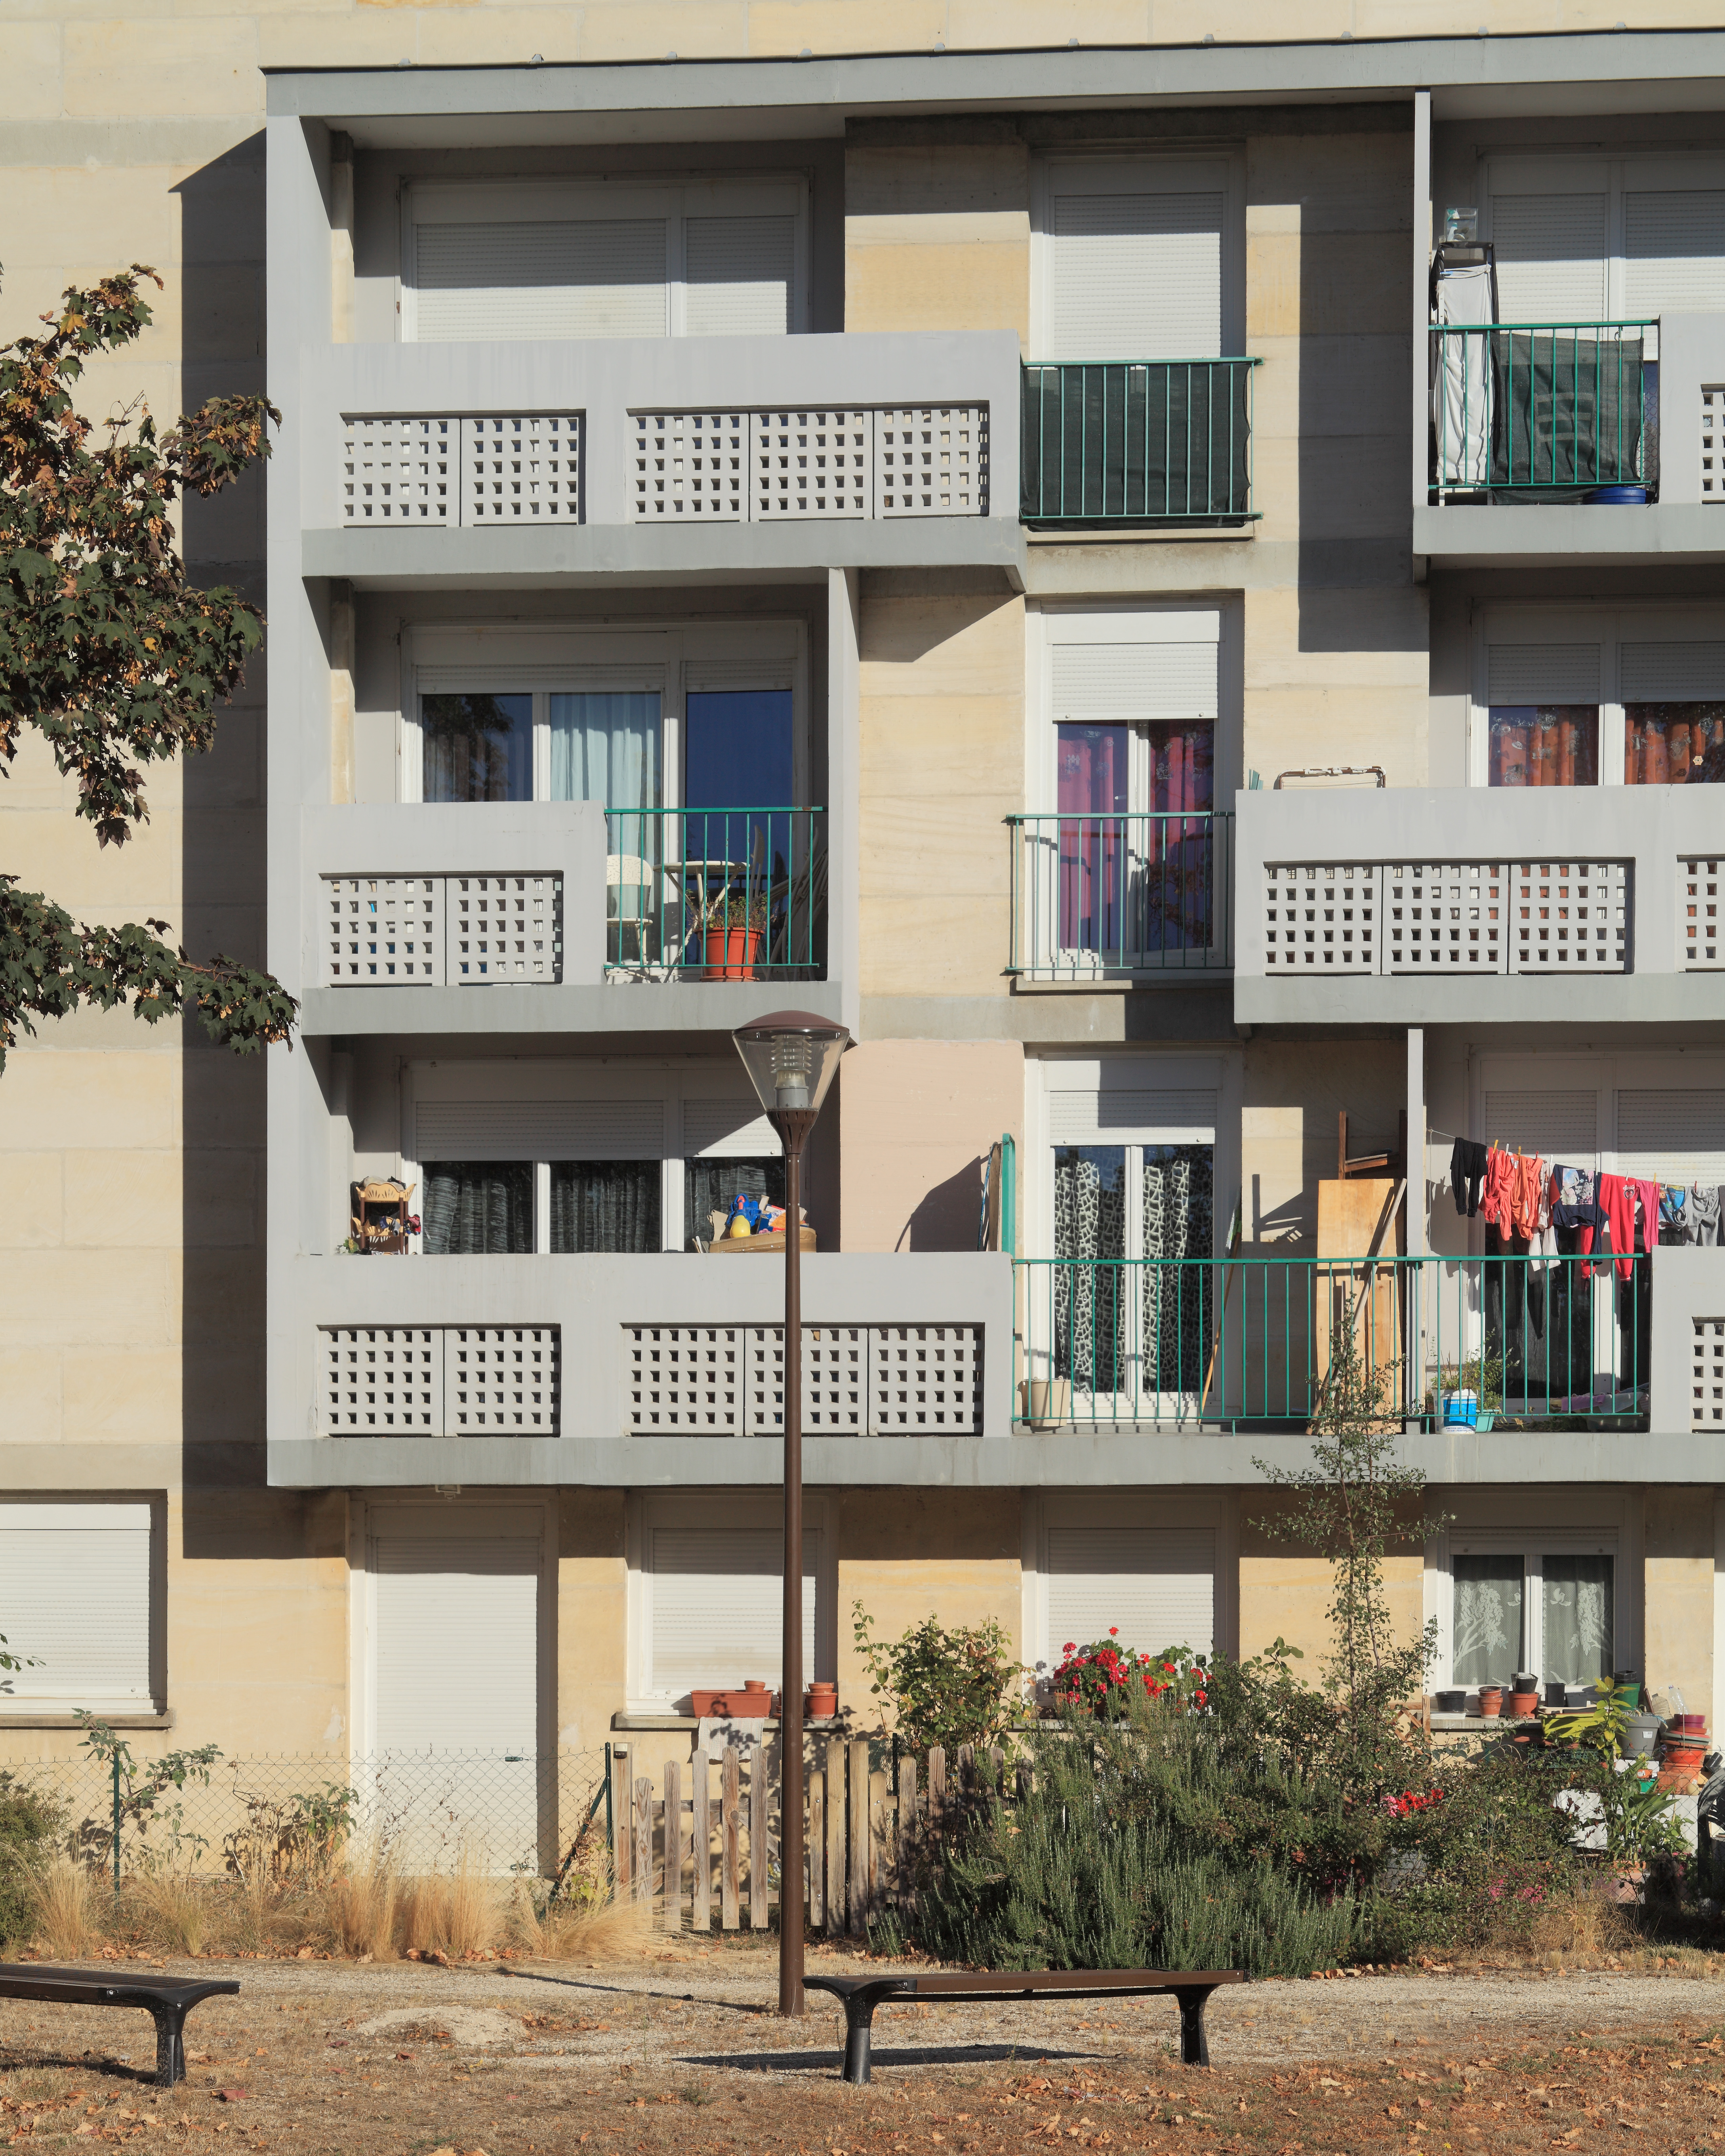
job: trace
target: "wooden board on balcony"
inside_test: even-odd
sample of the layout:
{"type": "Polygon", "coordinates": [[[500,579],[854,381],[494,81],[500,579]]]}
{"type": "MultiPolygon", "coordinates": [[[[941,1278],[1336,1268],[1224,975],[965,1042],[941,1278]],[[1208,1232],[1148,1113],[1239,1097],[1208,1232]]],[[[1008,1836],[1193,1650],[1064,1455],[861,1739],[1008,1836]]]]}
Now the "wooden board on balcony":
{"type": "MultiPolygon", "coordinates": [[[[711,1254],[784,1253],[786,1240],[784,1235],[756,1234],[745,1238],[724,1238],[701,1245],[703,1250],[711,1254]]],[[[815,1229],[805,1224],[801,1228],[800,1247],[803,1251],[814,1251],[817,1247],[815,1229]]]]}

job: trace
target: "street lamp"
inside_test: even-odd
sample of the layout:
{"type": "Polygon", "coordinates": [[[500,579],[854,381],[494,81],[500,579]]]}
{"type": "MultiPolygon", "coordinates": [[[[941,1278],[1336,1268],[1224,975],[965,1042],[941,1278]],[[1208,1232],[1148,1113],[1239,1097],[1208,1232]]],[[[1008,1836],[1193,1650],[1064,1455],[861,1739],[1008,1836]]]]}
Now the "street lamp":
{"type": "Polygon", "coordinates": [[[786,1252],[784,1340],[784,1488],[783,1602],[781,1674],[780,1939],[779,2013],[787,2017],[803,2015],[804,1849],[803,1815],[803,1674],[802,1666],[802,1541],[800,1250],[800,1186],[803,1150],[850,1037],[846,1029],[807,1012],[783,1011],[737,1029],[732,1036],[752,1085],[782,1142],[785,1166],[786,1252]]]}

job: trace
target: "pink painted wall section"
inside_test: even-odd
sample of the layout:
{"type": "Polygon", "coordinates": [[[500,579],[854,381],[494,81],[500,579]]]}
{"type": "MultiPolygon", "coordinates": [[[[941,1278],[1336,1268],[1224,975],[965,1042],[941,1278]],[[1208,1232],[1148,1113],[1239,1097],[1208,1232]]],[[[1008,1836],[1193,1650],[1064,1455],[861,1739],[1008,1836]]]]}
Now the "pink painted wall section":
{"type": "Polygon", "coordinates": [[[841,1067],[840,1127],[843,1242],[847,1251],[968,1250],[976,1247],[980,1190],[980,1163],[1003,1132],[1014,1136],[1023,1159],[1024,1055],[1017,1043],[886,1040],[864,1042],[847,1055],[841,1067]]]}

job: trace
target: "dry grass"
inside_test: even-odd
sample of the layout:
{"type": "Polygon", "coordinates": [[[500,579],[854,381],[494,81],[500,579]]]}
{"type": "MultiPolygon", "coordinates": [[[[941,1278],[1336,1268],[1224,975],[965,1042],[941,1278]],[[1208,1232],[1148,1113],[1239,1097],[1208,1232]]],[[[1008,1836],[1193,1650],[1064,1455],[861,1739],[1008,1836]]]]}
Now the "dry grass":
{"type": "Polygon", "coordinates": [[[212,1930],[212,1907],[209,1895],[185,1875],[163,1871],[135,1875],[127,1882],[121,1912],[147,1941],[174,1953],[195,1958],[203,1953],[212,1930]]]}
{"type": "Polygon", "coordinates": [[[625,1959],[660,1948],[665,1937],[655,1928],[649,1904],[608,1899],[555,1904],[541,1912],[523,1896],[519,1896],[511,1910],[511,1927],[517,1942],[529,1953],[539,1958],[590,1962],[625,1959]]]}
{"type": "Polygon", "coordinates": [[[1642,1944],[1630,1912],[1608,1901],[1599,1892],[1584,1892],[1548,1904],[1533,1921],[1529,1943],[1536,1957],[1566,1964],[1592,1963],[1620,1953],[1642,1944]]]}
{"type": "Polygon", "coordinates": [[[342,1867],[306,1895],[302,1904],[307,1933],[320,1932],[338,1952],[357,1959],[385,1960],[395,1957],[398,1918],[402,1913],[400,1885],[385,1849],[374,1845],[357,1851],[350,1850],[342,1867]]]}
{"type": "Polygon", "coordinates": [[[32,1895],[38,1941],[54,1959],[78,1959],[89,1953],[98,1936],[95,1891],[90,1870],[61,1857],[47,1867],[33,1883],[32,1895]]]}
{"type": "Polygon", "coordinates": [[[418,1876],[402,1882],[395,1938],[401,1951],[441,1953],[453,1960],[493,1950],[502,1942],[506,1911],[499,1883],[480,1871],[469,1849],[463,1849],[454,1872],[418,1876]]]}

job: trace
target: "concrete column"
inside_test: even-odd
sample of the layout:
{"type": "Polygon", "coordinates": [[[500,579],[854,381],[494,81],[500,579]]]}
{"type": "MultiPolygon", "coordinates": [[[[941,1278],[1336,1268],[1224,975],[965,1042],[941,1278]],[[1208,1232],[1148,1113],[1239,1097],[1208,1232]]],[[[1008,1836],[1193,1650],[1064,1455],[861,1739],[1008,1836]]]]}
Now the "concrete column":
{"type": "Polygon", "coordinates": [[[1410,432],[1412,465],[1412,501],[1417,507],[1426,504],[1428,475],[1429,320],[1428,285],[1432,228],[1431,182],[1431,94],[1429,89],[1418,89],[1414,96],[1412,239],[1412,422],[1410,432]]]}

